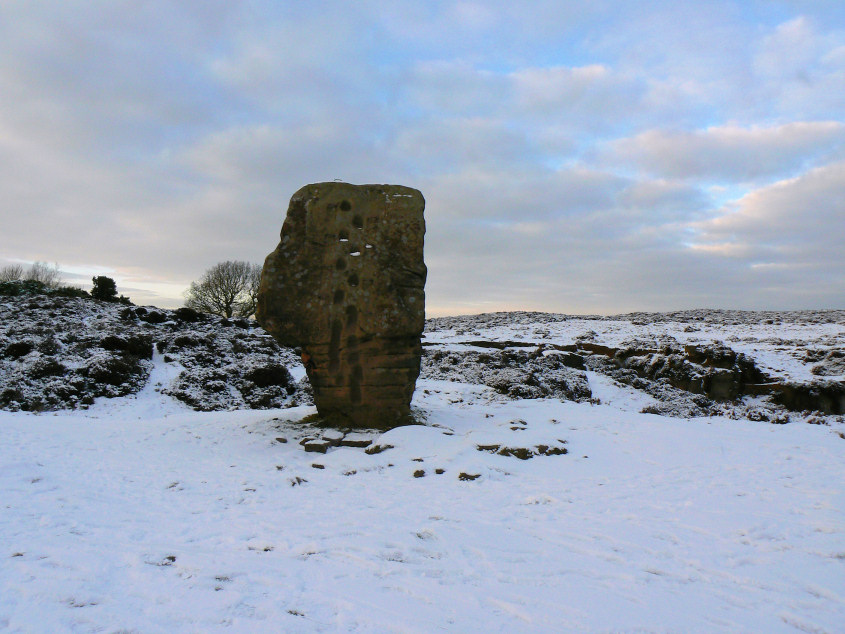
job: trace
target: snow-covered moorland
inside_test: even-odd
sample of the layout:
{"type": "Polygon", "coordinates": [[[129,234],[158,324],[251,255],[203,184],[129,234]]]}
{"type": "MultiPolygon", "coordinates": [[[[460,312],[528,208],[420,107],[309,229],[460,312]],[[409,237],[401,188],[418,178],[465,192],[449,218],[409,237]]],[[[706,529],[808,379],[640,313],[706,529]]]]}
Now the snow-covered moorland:
{"type": "MultiPolygon", "coordinates": [[[[761,313],[697,312],[596,318],[517,313],[431,320],[426,328],[424,369],[413,402],[422,424],[380,432],[346,433],[299,424],[313,410],[290,351],[275,350],[248,326],[182,323],[169,311],[155,324],[78,303],[91,330],[52,333],[5,320],[3,350],[27,340],[0,359],[4,382],[18,372],[21,396],[46,405],[61,376],[30,374],[50,361],[76,371],[75,409],[0,412],[0,630],[15,632],[295,632],[299,631],[422,632],[650,631],[841,632],[845,617],[845,435],[840,396],[845,317],[841,312],[761,313]],[[107,342],[136,370],[115,392],[88,399],[93,355],[106,360],[100,328],[126,329],[152,344],[148,359],[107,342]]],[[[71,304],[52,305],[54,323],[71,304]]]]}

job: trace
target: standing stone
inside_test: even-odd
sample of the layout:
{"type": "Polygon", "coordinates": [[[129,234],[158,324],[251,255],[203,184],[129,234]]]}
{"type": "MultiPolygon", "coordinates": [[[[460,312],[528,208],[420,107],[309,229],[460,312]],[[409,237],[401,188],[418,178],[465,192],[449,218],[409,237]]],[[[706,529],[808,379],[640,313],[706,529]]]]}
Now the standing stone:
{"type": "Polygon", "coordinates": [[[388,428],[408,422],[410,403],[420,368],[421,336],[424,325],[424,287],[427,271],[423,260],[424,200],[419,190],[397,185],[359,185],[331,182],[307,185],[295,193],[291,199],[278,247],[265,259],[258,299],[257,321],[283,345],[299,347],[313,390],[318,413],[325,421],[338,426],[388,428]]]}

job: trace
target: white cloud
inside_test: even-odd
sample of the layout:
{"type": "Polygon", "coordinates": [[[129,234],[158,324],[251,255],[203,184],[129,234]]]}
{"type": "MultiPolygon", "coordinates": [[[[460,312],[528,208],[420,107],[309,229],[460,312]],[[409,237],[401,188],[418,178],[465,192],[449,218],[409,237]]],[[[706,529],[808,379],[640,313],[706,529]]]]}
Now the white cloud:
{"type": "Polygon", "coordinates": [[[523,131],[509,126],[508,122],[492,118],[473,117],[426,121],[399,131],[393,143],[393,151],[420,170],[429,174],[446,173],[477,168],[495,169],[507,166],[512,169],[528,164],[535,165],[543,158],[544,150],[534,144],[523,131]]]}
{"type": "Polygon", "coordinates": [[[752,67],[755,73],[752,89],[780,116],[787,113],[803,118],[840,118],[845,108],[845,91],[841,90],[845,82],[845,58],[842,54],[843,31],[821,31],[814,21],[802,15],[778,25],[771,33],[762,39],[757,47],[752,60],[752,67]]]}
{"type": "Polygon", "coordinates": [[[402,75],[400,86],[409,102],[419,108],[444,114],[483,116],[499,112],[506,108],[510,99],[508,81],[503,73],[482,69],[465,60],[437,60],[417,63],[402,75]]]}
{"type": "MultiPolygon", "coordinates": [[[[23,2],[0,2],[0,257],[111,269],[132,288],[150,288],[161,300],[219,259],[260,260],[274,247],[291,193],[307,182],[338,179],[354,182],[397,182],[421,188],[427,200],[430,305],[595,310],[776,302],[753,287],[763,274],[804,281],[815,249],[832,249],[828,234],[772,216],[760,221],[790,234],[790,242],[752,229],[753,210],[827,209],[830,226],[839,220],[829,202],[842,194],[832,183],[843,157],[845,42],[837,8],[803,3],[778,24],[756,4],[743,13],[732,3],[599,2],[588,5],[545,0],[519,5],[497,0],[478,2],[227,2],[23,2]],[[737,208],[732,220],[699,224],[709,211],[750,188],[756,190],[718,215],[737,208]]],[[[828,297],[842,296],[842,282],[831,270],[821,269],[829,278],[828,297]]]]}
{"type": "Polygon", "coordinates": [[[518,171],[475,168],[427,179],[424,183],[430,213],[436,218],[482,219],[491,223],[509,223],[543,219],[569,217],[614,206],[617,194],[627,186],[627,181],[611,174],[582,167],[573,167],[559,170],[523,169],[518,171]]]}
{"type": "Polygon", "coordinates": [[[796,177],[776,182],[753,191],[722,211],[718,216],[697,226],[702,233],[697,243],[704,245],[723,242],[745,244],[755,246],[761,251],[777,254],[780,259],[800,258],[802,262],[813,262],[820,268],[838,266],[845,275],[845,251],[842,247],[842,228],[845,224],[845,160],[813,169],[796,177]]]}
{"type": "Polygon", "coordinates": [[[634,182],[621,193],[620,203],[623,207],[641,209],[656,212],[666,211],[675,212],[680,210],[689,211],[695,211],[705,208],[708,202],[707,198],[701,190],[682,182],[660,179],[656,180],[643,180],[634,182]]]}
{"type": "Polygon", "coordinates": [[[742,127],[734,125],[717,126],[690,132],[676,132],[659,129],[648,130],[633,137],[612,142],[605,156],[612,162],[671,178],[718,179],[722,181],[739,182],[788,174],[809,164],[845,155],[845,124],[837,121],[797,122],[771,127],[742,127]]]}
{"type": "Polygon", "coordinates": [[[808,79],[809,69],[823,51],[823,44],[807,18],[802,15],[777,26],[774,32],[765,37],[760,44],[753,62],[756,71],[765,75],[785,76],[800,79],[808,79]]]}
{"type": "Polygon", "coordinates": [[[564,115],[567,111],[575,111],[582,115],[593,112],[602,116],[631,106],[632,98],[636,98],[640,87],[635,83],[615,73],[607,66],[599,64],[577,67],[529,67],[515,72],[509,77],[514,85],[516,101],[519,106],[529,111],[550,114],[564,115]]]}
{"type": "Polygon", "coordinates": [[[734,286],[737,292],[745,292],[748,301],[754,305],[792,307],[831,308],[841,306],[845,296],[845,252],[842,248],[841,228],[845,222],[845,160],[754,190],[720,212],[714,219],[694,225],[699,233],[691,246],[694,251],[707,254],[712,262],[730,263],[738,282],[734,286]]]}

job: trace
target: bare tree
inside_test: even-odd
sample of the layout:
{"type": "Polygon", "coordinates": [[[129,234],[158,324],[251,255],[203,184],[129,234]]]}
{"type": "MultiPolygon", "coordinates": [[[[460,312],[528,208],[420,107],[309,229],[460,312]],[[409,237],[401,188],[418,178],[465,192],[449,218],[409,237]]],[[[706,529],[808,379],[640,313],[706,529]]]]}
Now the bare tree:
{"type": "Polygon", "coordinates": [[[24,272],[23,266],[18,264],[16,265],[9,265],[0,269],[0,282],[11,282],[21,280],[23,276],[24,272]]]}
{"type": "Polygon", "coordinates": [[[254,314],[257,304],[257,296],[262,266],[242,261],[227,261],[219,263],[208,269],[198,281],[192,282],[185,294],[186,298],[185,306],[198,311],[219,315],[226,318],[236,317],[249,317],[254,314]]]}
{"type": "Polygon", "coordinates": [[[249,270],[247,283],[240,308],[241,315],[245,317],[249,317],[255,314],[257,308],[259,287],[261,282],[262,266],[255,264],[249,264],[250,270],[249,270]]]}
{"type": "Polygon", "coordinates": [[[50,288],[58,288],[61,283],[61,273],[57,263],[51,266],[43,262],[34,262],[25,275],[25,279],[39,282],[50,288]]]}

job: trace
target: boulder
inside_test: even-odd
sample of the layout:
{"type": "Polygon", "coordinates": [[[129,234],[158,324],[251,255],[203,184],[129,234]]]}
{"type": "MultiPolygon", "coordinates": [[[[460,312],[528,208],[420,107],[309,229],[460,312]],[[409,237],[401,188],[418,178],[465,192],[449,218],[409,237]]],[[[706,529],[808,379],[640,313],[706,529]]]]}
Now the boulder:
{"type": "Polygon", "coordinates": [[[304,186],[292,196],[278,247],[265,259],[258,299],[257,320],[280,344],[300,348],[320,416],[328,423],[346,427],[387,429],[408,421],[411,399],[420,368],[421,336],[424,325],[424,285],[427,273],[423,258],[424,220],[424,199],[419,191],[399,185],[354,185],[332,181],[304,186]]]}

